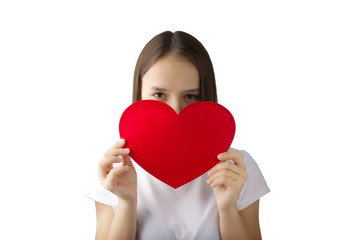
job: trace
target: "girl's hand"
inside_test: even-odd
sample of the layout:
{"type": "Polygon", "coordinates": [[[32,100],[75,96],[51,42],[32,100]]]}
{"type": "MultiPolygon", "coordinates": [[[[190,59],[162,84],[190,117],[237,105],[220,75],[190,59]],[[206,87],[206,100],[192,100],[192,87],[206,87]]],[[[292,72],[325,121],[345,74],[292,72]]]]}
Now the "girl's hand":
{"type": "Polygon", "coordinates": [[[136,172],[129,155],[130,151],[128,148],[123,148],[126,140],[122,139],[114,144],[104,155],[103,159],[99,163],[98,172],[98,176],[100,180],[104,187],[119,197],[119,199],[129,202],[137,200],[137,179],[136,172]],[[118,166],[114,167],[112,163],[120,163],[118,166]]]}
{"type": "Polygon", "coordinates": [[[236,151],[234,152],[225,152],[218,155],[218,159],[221,161],[214,167],[213,167],[209,173],[210,178],[206,181],[213,189],[219,211],[229,211],[236,208],[236,202],[238,199],[241,191],[248,177],[248,174],[240,152],[236,151]],[[225,160],[233,160],[234,164],[228,161],[225,160]]]}

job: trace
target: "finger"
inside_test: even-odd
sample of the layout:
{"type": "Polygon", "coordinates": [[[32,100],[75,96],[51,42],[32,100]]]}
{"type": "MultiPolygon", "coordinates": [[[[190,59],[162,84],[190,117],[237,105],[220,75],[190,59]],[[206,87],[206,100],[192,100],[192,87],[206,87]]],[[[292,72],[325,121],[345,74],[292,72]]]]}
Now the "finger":
{"type": "Polygon", "coordinates": [[[226,169],[234,172],[235,173],[240,174],[240,172],[241,168],[238,166],[228,161],[224,161],[217,164],[213,167],[209,173],[210,176],[223,169],[226,169]]]}
{"type": "Polygon", "coordinates": [[[98,165],[100,169],[101,168],[105,168],[113,164],[114,163],[119,163],[123,161],[123,157],[121,156],[107,156],[105,157],[100,161],[98,165]]]}
{"type": "Polygon", "coordinates": [[[223,161],[226,160],[233,160],[234,164],[246,170],[246,167],[243,160],[242,156],[239,151],[234,151],[232,152],[225,152],[218,155],[218,159],[223,161]]]}
{"type": "Polygon", "coordinates": [[[125,155],[121,156],[123,157],[123,165],[133,166],[132,161],[129,155],[125,155]]]}
{"type": "Polygon", "coordinates": [[[120,175],[125,172],[130,168],[127,166],[120,165],[116,167],[111,170],[108,175],[109,179],[120,176],[120,175]]]}
{"type": "Polygon", "coordinates": [[[122,157],[110,156],[111,157],[106,157],[98,163],[98,176],[99,180],[103,183],[103,182],[109,173],[113,168],[113,164],[122,162],[123,160],[123,158],[122,157]]]}
{"type": "Polygon", "coordinates": [[[211,187],[212,187],[215,188],[213,187],[224,186],[222,185],[229,187],[234,186],[236,183],[237,182],[233,179],[229,177],[222,175],[224,176],[220,176],[214,179],[209,183],[211,187]]]}
{"type": "Polygon", "coordinates": [[[121,139],[115,143],[104,155],[107,155],[111,150],[119,148],[123,148],[124,147],[126,142],[125,139],[121,139]]]}
{"type": "Polygon", "coordinates": [[[228,177],[235,181],[239,181],[243,182],[247,180],[248,178],[248,173],[244,170],[240,169],[239,173],[237,173],[230,171],[226,169],[221,169],[223,170],[218,171],[210,176],[209,181],[207,182],[211,182],[215,179],[219,177],[224,176],[228,177]]]}
{"type": "Polygon", "coordinates": [[[224,176],[230,178],[235,181],[240,178],[242,177],[239,174],[235,173],[232,171],[225,169],[221,169],[223,170],[218,171],[212,175],[210,176],[209,181],[210,183],[214,181],[217,178],[224,176]]]}
{"type": "Polygon", "coordinates": [[[116,148],[121,147],[121,148],[125,146],[126,142],[127,141],[123,138],[121,139],[114,144],[113,147],[116,148]]]}
{"type": "Polygon", "coordinates": [[[112,156],[127,155],[130,153],[130,149],[128,148],[117,148],[115,149],[111,149],[107,152],[106,156],[112,156]]]}
{"type": "Polygon", "coordinates": [[[240,156],[241,158],[241,156],[240,152],[236,151],[231,151],[233,152],[224,152],[218,155],[218,159],[221,160],[234,160],[232,159],[236,158],[238,159],[240,156]]]}
{"type": "Polygon", "coordinates": [[[105,188],[111,191],[114,186],[117,183],[119,183],[120,177],[122,173],[126,172],[129,168],[128,166],[124,166],[120,165],[120,166],[114,168],[110,171],[103,184],[105,188]]]}

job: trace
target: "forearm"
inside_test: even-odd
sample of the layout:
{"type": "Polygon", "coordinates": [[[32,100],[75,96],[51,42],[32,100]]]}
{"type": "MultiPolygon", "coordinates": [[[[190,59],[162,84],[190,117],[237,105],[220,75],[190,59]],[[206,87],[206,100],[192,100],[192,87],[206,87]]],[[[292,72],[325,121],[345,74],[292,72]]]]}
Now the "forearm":
{"type": "Polygon", "coordinates": [[[228,240],[232,239],[237,240],[248,240],[250,239],[247,232],[245,224],[236,207],[235,205],[231,210],[225,211],[219,211],[219,219],[221,239],[224,240],[228,240]]]}
{"type": "Polygon", "coordinates": [[[136,237],[136,233],[137,211],[137,202],[135,201],[130,203],[126,202],[124,202],[119,199],[119,203],[118,203],[109,233],[108,238],[108,240],[120,240],[124,239],[128,240],[137,238],[136,237]]]}

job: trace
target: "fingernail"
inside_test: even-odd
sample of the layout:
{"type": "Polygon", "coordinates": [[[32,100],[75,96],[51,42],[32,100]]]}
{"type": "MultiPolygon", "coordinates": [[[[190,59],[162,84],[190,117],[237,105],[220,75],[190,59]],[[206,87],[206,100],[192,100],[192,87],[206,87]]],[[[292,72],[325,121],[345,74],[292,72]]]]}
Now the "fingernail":
{"type": "Polygon", "coordinates": [[[124,143],[124,139],[123,138],[118,141],[120,144],[124,143]]]}
{"type": "Polygon", "coordinates": [[[224,155],[223,154],[219,154],[218,157],[218,159],[222,160],[224,157],[224,155]]]}

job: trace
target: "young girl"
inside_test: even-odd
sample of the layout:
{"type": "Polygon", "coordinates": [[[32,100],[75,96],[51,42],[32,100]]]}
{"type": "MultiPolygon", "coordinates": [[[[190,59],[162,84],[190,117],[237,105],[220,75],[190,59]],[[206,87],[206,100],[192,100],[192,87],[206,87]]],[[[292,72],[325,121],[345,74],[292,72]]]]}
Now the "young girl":
{"type": "MultiPolygon", "coordinates": [[[[101,184],[91,193],[86,195],[95,200],[97,221],[96,239],[144,239],[148,240],[195,239],[261,239],[258,214],[259,210],[259,198],[268,193],[269,189],[256,163],[246,151],[231,149],[218,155],[219,163],[205,174],[177,189],[171,187],[153,177],[129,158],[130,149],[124,148],[127,139],[121,139],[110,148],[99,163],[99,177],[101,184]],[[114,167],[113,163],[121,163],[114,167]]],[[[156,36],[145,46],[138,59],[134,73],[133,102],[148,99],[162,101],[170,106],[178,113],[189,104],[199,101],[210,101],[217,102],[215,77],[211,60],[206,50],[200,42],[192,36],[184,32],[179,31],[174,33],[167,31],[156,36]]]]}

